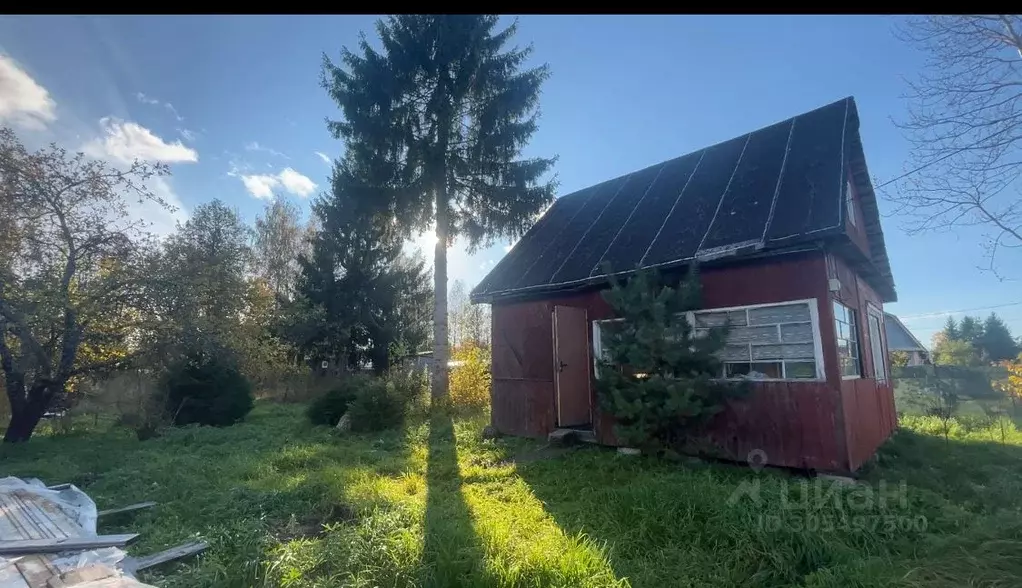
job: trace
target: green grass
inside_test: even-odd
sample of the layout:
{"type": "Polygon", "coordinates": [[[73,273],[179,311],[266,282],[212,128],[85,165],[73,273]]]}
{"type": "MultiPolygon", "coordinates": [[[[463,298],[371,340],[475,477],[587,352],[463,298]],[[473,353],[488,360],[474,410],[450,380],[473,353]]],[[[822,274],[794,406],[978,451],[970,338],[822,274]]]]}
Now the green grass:
{"type": "Polygon", "coordinates": [[[244,423],[224,429],[187,428],[141,443],[123,429],[40,436],[23,446],[0,448],[0,470],[6,475],[35,476],[49,483],[72,481],[87,491],[101,508],[145,500],[159,501],[157,508],[101,525],[103,533],[130,529],[142,535],[130,551],[145,554],[199,536],[213,544],[204,556],[171,564],[142,578],[161,586],[829,586],[1019,586],[1022,579],[1022,434],[1012,427],[1004,435],[959,425],[945,441],[932,419],[912,417],[861,474],[868,485],[846,487],[806,480],[785,472],[621,456],[605,448],[589,447],[517,464],[511,458],[538,449],[539,443],[519,439],[481,440],[485,417],[453,420],[440,414],[399,431],[342,437],[306,423],[301,406],[259,405],[244,423]],[[886,484],[887,505],[881,509],[874,492],[886,484]]]}

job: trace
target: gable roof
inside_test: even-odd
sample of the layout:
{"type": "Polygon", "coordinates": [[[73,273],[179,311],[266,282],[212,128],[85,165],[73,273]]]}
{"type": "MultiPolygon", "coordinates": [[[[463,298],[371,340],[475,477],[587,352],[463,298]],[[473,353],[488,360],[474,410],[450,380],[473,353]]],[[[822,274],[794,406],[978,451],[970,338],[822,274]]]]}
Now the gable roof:
{"type": "Polygon", "coordinates": [[[614,274],[628,273],[638,268],[668,268],[684,265],[693,259],[705,261],[781,253],[798,249],[832,236],[846,237],[843,202],[846,180],[851,180],[857,189],[871,251],[863,266],[885,302],[896,299],[873,190],[866,170],[854,100],[849,97],[817,109],[688,154],[588,187],[559,198],[470,294],[474,302],[588,287],[608,281],[607,264],[614,274]]]}
{"type": "Polygon", "coordinates": [[[889,351],[908,351],[906,352],[918,351],[927,352],[927,350],[921,343],[895,315],[885,312],[885,330],[889,351]]]}

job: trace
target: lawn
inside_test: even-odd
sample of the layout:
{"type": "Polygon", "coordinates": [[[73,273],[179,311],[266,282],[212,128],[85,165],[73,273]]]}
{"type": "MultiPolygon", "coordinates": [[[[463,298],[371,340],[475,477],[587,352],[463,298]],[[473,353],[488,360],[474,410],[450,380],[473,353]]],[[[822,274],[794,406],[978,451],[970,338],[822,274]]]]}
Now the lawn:
{"type": "Polygon", "coordinates": [[[172,564],[142,578],[160,586],[825,586],[1022,586],[1022,435],[1010,430],[1005,444],[991,442],[991,432],[954,429],[955,439],[944,441],[931,419],[911,417],[862,474],[868,485],[850,486],[806,480],[785,472],[697,462],[667,462],[590,446],[559,452],[541,450],[538,442],[515,439],[483,441],[479,434],[487,418],[452,419],[443,415],[383,434],[341,436],[306,423],[301,407],[263,403],[241,424],[224,429],[184,428],[142,443],[124,429],[39,436],[24,446],[0,448],[0,473],[77,483],[103,508],[145,500],[158,501],[158,507],[101,527],[104,533],[130,529],[142,535],[130,550],[144,554],[199,536],[213,544],[204,556],[172,564]]]}

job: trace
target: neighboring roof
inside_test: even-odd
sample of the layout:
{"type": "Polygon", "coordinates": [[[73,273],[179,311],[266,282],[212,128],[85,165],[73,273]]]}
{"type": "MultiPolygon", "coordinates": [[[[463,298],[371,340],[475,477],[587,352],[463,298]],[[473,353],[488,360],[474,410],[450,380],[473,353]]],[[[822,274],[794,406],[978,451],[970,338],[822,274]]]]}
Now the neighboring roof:
{"type": "Polygon", "coordinates": [[[848,98],[704,149],[562,196],[473,290],[471,300],[478,302],[528,294],[580,288],[607,282],[606,263],[616,275],[648,267],[666,268],[683,265],[693,259],[704,261],[785,251],[832,236],[845,236],[843,199],[848,167],[864,214],[877,290],[886,301],[896,300],[876,204],[863,154],[854,99],[848,98]]]}
{"type": "Polygon", "coordinates": [[[885,330],[889,351],[921,351],[926,352],[927,350],[919,341],[895,315],[885,312],[885,330]]]}

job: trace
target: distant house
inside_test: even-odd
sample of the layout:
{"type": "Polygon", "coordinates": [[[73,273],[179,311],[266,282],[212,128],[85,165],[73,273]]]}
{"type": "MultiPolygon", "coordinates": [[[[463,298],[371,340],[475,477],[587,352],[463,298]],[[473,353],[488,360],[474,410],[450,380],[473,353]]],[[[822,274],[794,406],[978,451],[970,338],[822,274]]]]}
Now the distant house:
{"type": "Polygon", "coordinates": [[[692,318],[708,325],[730,318],[733,324],[721,377],[756,379],[753,393],[718,415],[705,432],[708,439],[732,459],[743,460],[757,449],[774,465],[830,471],[855,471],[895,429],[896,417],[885,342],[883,303],[897,300],[875,198],[863,152],[855,101],[850,97],[750,133],[562,196],[474,289],[471,301],[492,303],[492,425],[506,434],[541,437],[559,428],[586,428],[602,443],[616,445],[611,417],[601,412],[595,401],[593,358],[600,353],[601,323],[614,315],[599,293],[609,285],[604,263],[621,275],[642,266],[678,276],[692,259],[700,261],[705,308],[692,318]]]}
{"type": "Polygon", "coordinates": [[[889,353],[896,352],[905,352],[908,356],[908,366],[915,366],[930,363],[929,352],[899,319],[893,314],[885,313],[885,328],[889,353]]]}

